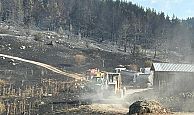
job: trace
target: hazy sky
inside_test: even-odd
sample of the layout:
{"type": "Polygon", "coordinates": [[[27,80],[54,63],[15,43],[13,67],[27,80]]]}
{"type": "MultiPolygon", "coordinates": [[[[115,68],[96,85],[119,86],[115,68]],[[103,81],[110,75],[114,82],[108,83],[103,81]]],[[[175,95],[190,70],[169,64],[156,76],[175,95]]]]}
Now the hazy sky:
{"type": "Polygon", "coordinates": [[[186,19],[188,17],[194,17],[194,0],[129,0],[127,1],[132,1],[132,3],[135,3],[144,7],[147,7],[156,9],[157,12],[162,11],[166,13],[164,14],[168,14],[171,18],[174,13],[175,15],[176,16],[181,19],[186,19]]]}

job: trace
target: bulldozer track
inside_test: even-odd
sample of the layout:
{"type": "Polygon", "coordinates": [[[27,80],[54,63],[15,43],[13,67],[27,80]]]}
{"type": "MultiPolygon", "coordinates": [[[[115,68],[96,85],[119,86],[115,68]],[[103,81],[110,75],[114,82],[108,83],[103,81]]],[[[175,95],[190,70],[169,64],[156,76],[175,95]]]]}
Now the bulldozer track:
{"type": "Polygon", "coordinates": [[[8,55],[2,54],[0,54],[0,57],[3,57],[16,60],[32,64],[45,68],[52,71],[53,72],[63,75],[68,77],[73,78],[76,80],[83,80],[83,77],[81,75],[77,74],[70,73],[62,71],[63,70],[57,69],[57,68],[52,66],[48,64],[43,63],[31,60],[25,59],[18,57],[8,55]]]}

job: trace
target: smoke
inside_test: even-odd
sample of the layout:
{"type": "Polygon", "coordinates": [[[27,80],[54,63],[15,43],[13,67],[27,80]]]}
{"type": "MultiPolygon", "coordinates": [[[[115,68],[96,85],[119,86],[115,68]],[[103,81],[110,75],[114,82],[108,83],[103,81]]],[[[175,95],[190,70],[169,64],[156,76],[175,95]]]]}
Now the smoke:
{"type": "MultiPolygon", "coordinates": [[[[164,81],[164,86],[157,90],[153,90],[153,91],[149,93],[152,95],[156,95],[156,99],[160,101],[165,105],[169,107],[171,110],[176,111],[188,111],[186,112],[194,111],[194,107],[190,105],[194,105],[194,83],[193,85],[194,77],[194,73],[185,72],[168,72],[168,80],[164,81]]],[[[166,57],[169,61],[171,63],[184,63],[193,64],[194,60],[194,54],[192,50],[193,40],[193,34],[183,22],[181,22],[181,23],[175,26],[171,35],[167,38],[166,42],[163,43],[160,48],[164,50],[165,52],[166,57]]]]}
{"type": "MultiPolygon", "coordinates": [[[[124,100],[119,97],[115,96],[115,94],[111,93],[104,89],[96,90],[92,92],[82,95],[81,99],[82,98],[89,99],[94,103],[104,103],[109,104],[124,103],[127,99],[128,105],[129,105],[138,100],[156,100],[160,102],[164,105],[166,106],[173,111],[188,111],[186,112],[194,111],[194,108],[190,105],[194,105],[194,88],[193,90],[194,85],[192,82],[194,78],[193,79],[194,74],[192,73],[174,72],[170,73],[169,71],[169,79],[163,82],[164,85],[159,88],[159,89],[155,88],[144,91],[138,92],[133,93],[127,96],[124,100]],[[110,94],[107,97],[106,94],[110,94]]],[[[167,41],[163,43],[160,48],[165,51],[165,54],[169,61],[169,62],[174,63],[192,63],[194,58],[193,59],[194,56],[192,52],[191,41],[192,36],[191,38],[192,33],[184,26],[183,25],[179,25],[174,31],[172,36],[166,40],[167,41]]],[[[93,86],[86,86],[90,88],[93,86]]]]}
{"type": "Polygon", "coordinates": [[[193,105],[194,103],[193,95],[194,89],[193,91],[194,84],[191,82],[194,80],[193,76],[194,74],[192,73],[175,72],[171,72],[167,74],[172,74],[168,77],[170,77],[170,79],[161,85],[159,93],[158,98],[163,104],[167,106],[173,111],[188,111],[186,112],[194,111],[194,107],[193,109],[190,105],[193,105]]]}
{"type": "Polygon", "coordinates": [[[80,99],[89,100],[93,103],[91,104],[111,104],[113,106],[116,104],[122,104],[124,103],[124,99],[125,98],[121,97],[121,93],[115,94],[114,90],[107,89],[106,86],[100,85],[95,84],[91,82],[87,83],[85,86],[86,90],[85,92],[87,93],[83,93],[80,98],[80,99]]]}
{"type": "Polygon", "coordinates": [[[191,63],[193,62],[193,58],[194,56],[192,52],[192,41],[191,43],[193,36],[192,38],[192,33],[188,28],[187,26],[182,23],[175,26],[172,32],[168,32],[169,34],[165,42],[162,44],[160,48],[163,50],[164,50],[165,54],[163,55],[166,55],[169,62],[174,63],[191,63]]]}
{"type": "Polygon", "coordinates": [[[155,88],[143,91],[130,95],[127,96],[126,99],[129,103],[129,105],[138,100],[154,100],[158,101],[166,107],[170,109],[171,111],[176,112],[189,112],[194,111],[194,109],[192,105],[194,105],[194,88],[193,90],[194,84],[193,85],[194,77],[193,79],[194,74],[192,73],[174,72],[169,72],[169,79],[165,81],[161,81],[161,85],[159,88],[155,88]]]}

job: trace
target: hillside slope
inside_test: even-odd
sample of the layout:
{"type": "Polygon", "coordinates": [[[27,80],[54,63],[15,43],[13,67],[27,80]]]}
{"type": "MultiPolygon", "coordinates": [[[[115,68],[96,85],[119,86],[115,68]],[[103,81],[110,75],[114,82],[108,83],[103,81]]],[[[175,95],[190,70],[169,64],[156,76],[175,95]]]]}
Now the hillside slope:
{"type": "MultiPolygon", "coordinates": [[[[146,59],[142,57],[133,57],[130,53],[129,49],[125,53],[122,48],[107,41],[108,42],[99,43],[93,40],[85,38],[80,38],[79,36],[72,34],[59,34],[55,32],[47,31],[40,31],[21,29],[16,31],[15,27],[6,24],[2,24],[0,29],[5,31],[0,34],[0,52],[1,54],[13,56],[23,58],[27,60],[31,60],[47,64],[68,72],[72,73],[76,73],[85,74],[85,71],[90,68],[99,68],[105,70],[112,71],[112,69],[118,65],[122,64],[126,65],[127,64],[134,64],[132,63],[142,64],[146,59]],[[77,56],[81,56],[85,58],[79,61],[81,62],[77,62],[77,56]]],[[[22,71],[22,74],[27,73],[24,71],[34,71],[35,75],[33,76],[40,76],[43,69],[32,65],[31,64],[23,63],[22,60],[8,59],[1,58],[0,61],[1,65],[0,70],[11,70],[18,71],[22,71]]],[[[61,73],[57,69],[55,72],[61,73]]]]}
{"type": "Polygon", "coordinates": [[[72,78],[78,80],[84,79],[85,78],[80,76],[82,75],[75,74],[71,74],[60,70],[50,65],[34,61],[30,60],[23,59],[18,57],[11,56],[3,54],[0,54],[0,57],[5,58],[14,59],[15,60],[24,62],[36,65],[47,69],[59,74],[72,78]]]}

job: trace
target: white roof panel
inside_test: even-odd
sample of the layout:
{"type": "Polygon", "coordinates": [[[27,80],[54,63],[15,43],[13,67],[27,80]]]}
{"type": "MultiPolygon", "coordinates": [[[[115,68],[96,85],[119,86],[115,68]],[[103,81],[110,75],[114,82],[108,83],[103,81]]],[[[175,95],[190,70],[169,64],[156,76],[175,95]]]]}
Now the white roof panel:
{"type": "Polygon", "coordinates": [[[178,64],[164,63],[153,63],[152,68],[153,69],[156,71],[161,71],[176,72],[194,72],[194,65],[192,64],[178,64]]]}

